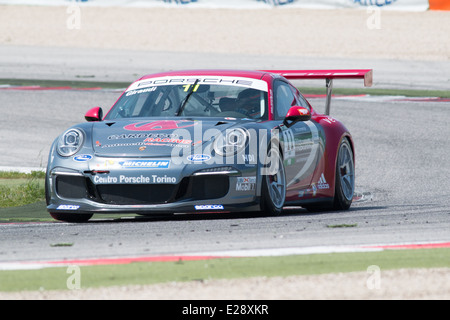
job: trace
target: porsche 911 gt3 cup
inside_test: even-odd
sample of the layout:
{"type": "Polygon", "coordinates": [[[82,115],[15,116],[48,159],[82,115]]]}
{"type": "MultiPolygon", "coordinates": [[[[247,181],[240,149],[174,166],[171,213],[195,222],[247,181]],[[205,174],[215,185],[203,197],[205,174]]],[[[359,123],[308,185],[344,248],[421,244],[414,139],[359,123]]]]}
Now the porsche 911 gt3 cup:
{"type": "Polygon", "coordinates": [[[135,213],[145,215],[168,213],[212,213],[261,211],[269,215],[280,214],[284,206],[293,205],[302,206],[310,210],[324,209],[345,210],[351,206],[355,186],[354,147],[351,135],[342,123],[329,116],[332,79],[363,78],[366,86],[371,84],[372,70],[279,70],[265,71],[193,70],[148,75],[131,84],[104,117],[100,107],[92,108],[85,116],[87,122],[71,127],[55,140],[50,150],[46,179],[46,193],[47,209],[55,219],[75,222],[88,221],[95,213],[135,213]],[[328,91],[326,115],[317,113],[289,79],[326,79],[328,91]]]}

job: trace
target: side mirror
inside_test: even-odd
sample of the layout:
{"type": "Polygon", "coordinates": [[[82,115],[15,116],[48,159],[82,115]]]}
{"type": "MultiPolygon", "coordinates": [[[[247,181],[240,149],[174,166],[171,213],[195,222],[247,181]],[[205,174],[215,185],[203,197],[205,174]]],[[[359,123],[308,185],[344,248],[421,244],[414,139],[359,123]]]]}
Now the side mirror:
{"type": "Polygon", "coordinates": [[[308,121],[311,119],[311,115],[310,110],[304,107],[298,106],[294,106],[289,109],[289,110],[284,120],[284,124],[289,127],[290,126],[295,123],[299,121],[308,121]],[[289,121],[290,123],[287,122],[289,121]]]}
{"type": "Polygon", "coordinates": [[[91,109],[85,114],[85,117],[86,121],[91,122],[98,121],[102,121],[103,117],[103,111],[101,107],[95,107],[91,109]]]}

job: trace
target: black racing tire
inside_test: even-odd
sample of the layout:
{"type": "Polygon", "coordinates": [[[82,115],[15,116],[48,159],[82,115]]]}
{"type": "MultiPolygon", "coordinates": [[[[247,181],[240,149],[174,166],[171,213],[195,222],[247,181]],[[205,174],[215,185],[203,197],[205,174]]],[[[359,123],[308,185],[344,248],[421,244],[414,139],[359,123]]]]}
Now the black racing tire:
{"type": "Polygon", "coordinates": [[[304,207],[310,212],[322,212],[332,210],[339,211],[348,210],[352,204],[355,182],[355,168],[352,148],[347,138],[343,138],[339,146],[336,162],[335,173],[335,189],[333,201],[331,203],[321,204],[312,204],[304,207]]]}
{"type": "Polygon", "coordinates": [[[65,213],[55,212],[51,212],[50,215],[55,219],[59,221],[67,222],[80,223],[86,222],[94,215],[92,214],[77,214],[65,213]]]}
{"type": "Polygon", "coordinates": [[[285,202],[286,194],[286,178],[283,160],[281,153],[277,148],[269,148],[269,151],[267,155],[267,159],[272,159],[274,163],[268,160],[265,167],[262,168],[268,172],[263,172],[262,176],[261,195],[261,209],[264,214],[268,216],[276,216],[281,214],[285,202]]]}
{"type": "Polygon", "coordinates": [[[339,147],[336,164],[335,193],[333,207],[334,210],[348,210],[351,206],[353,199],[354,192],[355,186],[355,169],[353,151],[351,146],[347,138],[344,138],[341,142],[339,147]]]}

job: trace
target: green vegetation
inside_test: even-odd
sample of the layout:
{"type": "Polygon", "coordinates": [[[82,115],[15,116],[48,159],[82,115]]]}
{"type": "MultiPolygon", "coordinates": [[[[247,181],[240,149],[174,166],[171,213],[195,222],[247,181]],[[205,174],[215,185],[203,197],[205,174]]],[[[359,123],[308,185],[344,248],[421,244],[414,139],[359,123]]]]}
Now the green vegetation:
{"type": "MultiPolygon", "coordinates": [[[[223,258],[208,260],[165,262],[143,262],[127,264],[90,266],[79,266],[79,272],[81,288],[128,285],[142,285],[178,281],[200,281],[214,279],[221,279],[242,278],[260,276],[279,276],[304,275],[362,271],[367,271],[369,267],[374,265],[383,270],[403,268],[415,268],[450,267],[450,248],[436,249],[395,250],[360,253],[343,253],[300,255],[273,257],[236,258],[223,258]]],[[[67,290],[67,282],[72,274],[68,267],[59,267],[34,270],[6,271],[0,271],[0,291],[41,290],[67,290]]],[[[55,250],[64,250],[64,248],[55,248],[55,250]]]]}
{"type": "Polygon", "coordinates": [[[348,228],[357,227],[357,224],[340,224],[336,225],[327,225],[328,228],[348,228]]]}
{"type": "Polygon", "coordinates": [[[98,88],[119,89],[123,89],[127,88],[131,84],[128,82],[106,82],[94,81],[76,80],[72,81],[64,80],[41,80],[19,79],[0,79],[0,85],[23,86],[29,86],[52,87],[59,87],[82,88],[98,88]]]}
{"type": "Polygon", "coordinates": [[[45,189],[44,184],[45,172],[33,172],[30,174],[15,172],[0,172],[0,208],[17,207],[35,203],[45,199],[45,189]]]}

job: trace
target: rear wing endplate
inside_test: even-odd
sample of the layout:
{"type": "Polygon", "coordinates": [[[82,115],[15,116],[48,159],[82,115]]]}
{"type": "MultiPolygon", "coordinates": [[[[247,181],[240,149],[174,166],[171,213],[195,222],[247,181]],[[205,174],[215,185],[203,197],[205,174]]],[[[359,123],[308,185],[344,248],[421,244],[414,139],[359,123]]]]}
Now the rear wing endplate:
{"type": "Polygon", "coordinates": [[[262,71],[277,74],[278,74],[290,80],[313,79],[326,79],[326,87],[327,93],[325,110],[325,114],[328,115],[330,114],[330,109],[333,85],[333,79],[364,79],[364,86],[368,87],[372,86],[373,76],[373,69],[348,69],[344,70],[264,70],[262,71]]]}

